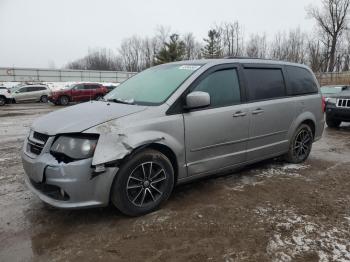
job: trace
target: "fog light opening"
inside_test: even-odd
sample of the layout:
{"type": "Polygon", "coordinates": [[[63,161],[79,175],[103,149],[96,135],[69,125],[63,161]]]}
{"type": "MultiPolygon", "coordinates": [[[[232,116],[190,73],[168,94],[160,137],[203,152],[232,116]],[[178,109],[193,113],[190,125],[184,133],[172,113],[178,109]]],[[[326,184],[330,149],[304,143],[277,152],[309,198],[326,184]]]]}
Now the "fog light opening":
{"type": "Polygon", "coordinates": [[[65,196],[66,195],[64,190],[62,189],[60,189],[60,193],[63,199],[65,196]]]}

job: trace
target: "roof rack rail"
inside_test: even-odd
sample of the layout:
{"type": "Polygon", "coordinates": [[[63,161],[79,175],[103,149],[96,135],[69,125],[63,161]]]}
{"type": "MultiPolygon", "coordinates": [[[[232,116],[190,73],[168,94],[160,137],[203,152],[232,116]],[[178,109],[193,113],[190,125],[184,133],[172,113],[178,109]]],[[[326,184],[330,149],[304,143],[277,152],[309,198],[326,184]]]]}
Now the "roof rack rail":
{"type": "Polygon", "coordinates": [[[227,56],[223,58],[226,59],[250,59],[254,60],[252,59],[267,60],[271,60],[273,59],[263,58],[255,57],[239,56],[227,56]]]}

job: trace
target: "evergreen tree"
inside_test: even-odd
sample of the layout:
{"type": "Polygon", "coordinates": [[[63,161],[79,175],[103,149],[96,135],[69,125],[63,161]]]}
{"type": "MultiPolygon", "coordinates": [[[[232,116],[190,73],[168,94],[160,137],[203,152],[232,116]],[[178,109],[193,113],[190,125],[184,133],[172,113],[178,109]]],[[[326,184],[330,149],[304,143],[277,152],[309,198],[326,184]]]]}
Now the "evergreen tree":
{"type": "Polygon", "coordinates": [[[156,64],[161,64],[169,62],[178,61],[183,60],[185,53],[185,44],[184,42],[180,40],[179,35],[175,34],[173,34],[169,37],[170,41],[165,43],[156,56],[156,64]]]}
{"type": "Polygon", "coordinates": [[[221,46],[220,41],[221,43],[220,34],[220,33],[213,29],[208,31],[208,38],[204,39],[203,39],[206,43],[206,44],[202,50],[202,56],[208,59],[217,58],[221,57],[221,46]]]}

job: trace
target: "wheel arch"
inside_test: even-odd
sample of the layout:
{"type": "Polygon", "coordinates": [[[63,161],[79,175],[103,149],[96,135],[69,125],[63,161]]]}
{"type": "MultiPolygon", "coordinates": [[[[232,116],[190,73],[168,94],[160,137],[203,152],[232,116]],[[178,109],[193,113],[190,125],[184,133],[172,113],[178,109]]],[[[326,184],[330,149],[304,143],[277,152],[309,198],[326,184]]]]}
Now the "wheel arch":
{"type": "Polygon", "coordinates": [[[289,141],[293,136],[293,135],[299,126],[303,124],[307,124],[311,128],[313,135],[314,139],[315,138],[316,130],[316,119],[314,115],[310,112],[304,112],[298,116],[293,123],[289,131],[288,136],[289,141]]]}

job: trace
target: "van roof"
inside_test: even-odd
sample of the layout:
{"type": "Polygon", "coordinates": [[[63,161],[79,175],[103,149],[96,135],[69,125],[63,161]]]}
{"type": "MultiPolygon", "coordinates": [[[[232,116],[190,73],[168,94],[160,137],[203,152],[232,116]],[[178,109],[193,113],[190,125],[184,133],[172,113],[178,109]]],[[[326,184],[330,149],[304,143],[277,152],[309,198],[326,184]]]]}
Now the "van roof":
{"type": "Polygon", "coordinates": [[[243,64],[256,64],[277,65],[287,65],[305,68],[308,69],[310,68],[305,65],[296,63],[294,63],[283,61],[268,59],[253,58],[243,57],[226,57],[228,58],[214,59],[207,59],[193,60],[174,62],[177,64],[197,64],[201,65],[210,64],[216,65],[214,64],[236,63],[243,64]]]}

